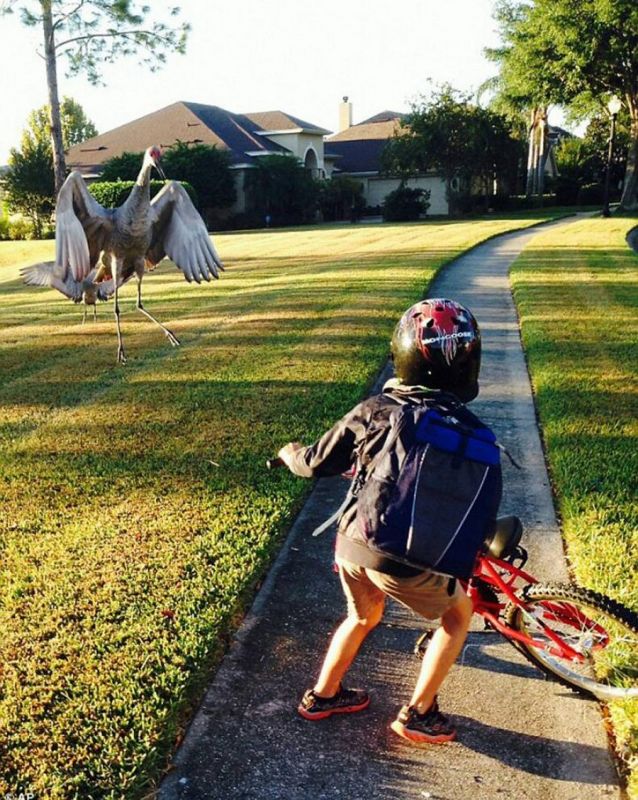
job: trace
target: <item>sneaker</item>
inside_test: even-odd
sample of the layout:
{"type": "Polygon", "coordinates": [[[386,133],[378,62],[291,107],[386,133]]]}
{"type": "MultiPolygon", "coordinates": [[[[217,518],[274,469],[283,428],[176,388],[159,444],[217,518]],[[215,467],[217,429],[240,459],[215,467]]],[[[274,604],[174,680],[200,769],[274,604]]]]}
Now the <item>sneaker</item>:
{"type": "Polygon", "coordinates": [[[439,709],[436,697],[430,708],[424,714],[419,714],[413,706],[403,706],[396,719],[391,725],[393,731],[407,740],[418,743],[441,743],[451,741],[456,738],[456,729],[447,717],[442,714],[439,709]]]}
{"type": "Polygon", "coordinates": [[[369,705],[370,699],[366,691],[361,689],[348,689],[341,687],[333,697],[322,697],[318,695],[311,688],[305,692],[298,708],[299,714],[306,719],[313,720],[323,719],[337,713],[350,713],[363,710],[369,705]]]}

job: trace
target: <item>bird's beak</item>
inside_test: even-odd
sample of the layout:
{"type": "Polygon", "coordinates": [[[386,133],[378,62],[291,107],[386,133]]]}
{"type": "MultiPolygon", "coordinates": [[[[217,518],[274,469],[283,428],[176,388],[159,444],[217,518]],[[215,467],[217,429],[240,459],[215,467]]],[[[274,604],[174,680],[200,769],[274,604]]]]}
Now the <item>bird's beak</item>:
{"type": "Polygon", "coordinates": [[[161,163],[159,159],[158,159],[154,161],[154,165],[161,177],[164,181],[167,181],[167,178],[162,167],[161,163]]]}

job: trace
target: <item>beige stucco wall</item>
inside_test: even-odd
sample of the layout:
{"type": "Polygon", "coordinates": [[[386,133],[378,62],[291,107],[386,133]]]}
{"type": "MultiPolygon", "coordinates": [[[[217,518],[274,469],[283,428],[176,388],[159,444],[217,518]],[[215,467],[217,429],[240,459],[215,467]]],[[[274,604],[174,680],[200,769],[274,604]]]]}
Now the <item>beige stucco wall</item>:
{"type": "MultiPolygon", "coordinates": [[[[430,206],[427,213],[435,215],[447,215],[449,211],[448,204],[446,199],[445,184],[441,178],[432,176],[409,179],[405,183],[410,188],[418,188],[430,191],[430,206]]],[[[364,189],[364,195],[368,206],[379,206],[383,204],[386,195],[398,188],[400,179],[369,177],[363,179],[364,189]]],[[[358,178],[354,174],[352,178],[358,178]]]]}
{"type": "Polygon", "coordinates": [[[295,156],[304,161],[308,148],[313,147],[317,158],[317,166],[319,170],[325,170],[324,159],[324,144],[322,135],[290,132],[286,133],[269,134],[268,138],[291,151],[295,156]]]}

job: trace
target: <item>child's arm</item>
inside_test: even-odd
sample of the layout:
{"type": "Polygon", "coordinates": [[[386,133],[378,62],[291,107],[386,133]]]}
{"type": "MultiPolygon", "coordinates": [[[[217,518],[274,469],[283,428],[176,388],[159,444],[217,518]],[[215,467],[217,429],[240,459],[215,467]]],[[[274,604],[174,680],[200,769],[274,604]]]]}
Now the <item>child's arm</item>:
{"type": "Polygon", "coordinates": [[[301,477],[319,477],[340,474],[347,471],[353,463],[358,442],[364,436],[369,420],[369,401],[364,401],[349,412],[316,442],[307,447],[297,442],[292,442],[281,448],[278,455],[291,471],[301,477]]]}

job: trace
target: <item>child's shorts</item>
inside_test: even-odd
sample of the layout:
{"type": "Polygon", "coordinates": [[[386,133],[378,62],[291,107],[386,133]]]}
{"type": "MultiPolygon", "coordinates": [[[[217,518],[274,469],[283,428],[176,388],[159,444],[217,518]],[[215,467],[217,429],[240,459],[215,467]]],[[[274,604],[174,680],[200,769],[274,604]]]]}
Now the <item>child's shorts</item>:
{"type": "Polygon", "coordinates": [[[456,602],[464,590],[458,581],[430,571],[425,571],[414,577],[395,577],[356,565],[338,558],[337,563],[342,586],[347,600],[348,614],[362,620],[367,619],[373,609],[377,609],[386,596],[393,598],[426,619],[438,619],[456,602]]]}

